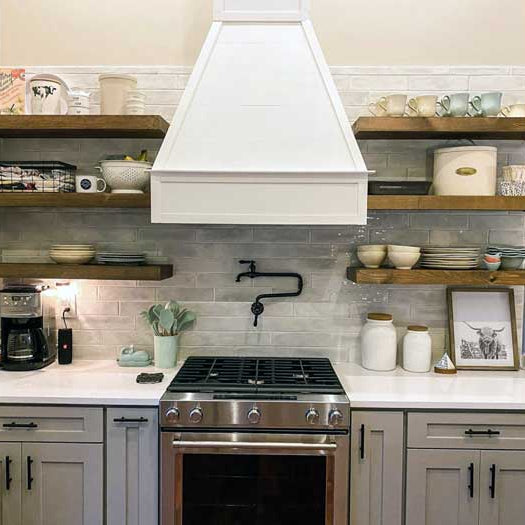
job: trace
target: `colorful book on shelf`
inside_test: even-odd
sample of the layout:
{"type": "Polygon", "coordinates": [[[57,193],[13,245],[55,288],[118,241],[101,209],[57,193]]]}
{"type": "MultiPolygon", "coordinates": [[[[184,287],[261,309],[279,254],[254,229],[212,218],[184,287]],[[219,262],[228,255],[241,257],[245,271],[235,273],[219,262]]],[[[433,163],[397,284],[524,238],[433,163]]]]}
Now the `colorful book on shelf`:
{"type": "Polygon", "coordinates": [[[26,84],[25,75],[25,69],[0,68],[0,114],[5,115],[20,115],[25,113],[26,84]]]}

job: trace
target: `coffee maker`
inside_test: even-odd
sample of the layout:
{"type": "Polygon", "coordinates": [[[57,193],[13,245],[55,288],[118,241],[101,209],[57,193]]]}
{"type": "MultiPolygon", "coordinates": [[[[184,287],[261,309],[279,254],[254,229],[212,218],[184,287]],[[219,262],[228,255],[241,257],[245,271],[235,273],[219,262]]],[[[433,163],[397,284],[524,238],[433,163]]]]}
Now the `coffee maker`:
{"type": "Polygon", "coordinates": [[[35,370],[46,366],[54,362],[56,357],[55,314],[51,297],[35,286],[9,286],[0,291],[1,360],[0,365],[4,370],[19,371],[35,370]]]}

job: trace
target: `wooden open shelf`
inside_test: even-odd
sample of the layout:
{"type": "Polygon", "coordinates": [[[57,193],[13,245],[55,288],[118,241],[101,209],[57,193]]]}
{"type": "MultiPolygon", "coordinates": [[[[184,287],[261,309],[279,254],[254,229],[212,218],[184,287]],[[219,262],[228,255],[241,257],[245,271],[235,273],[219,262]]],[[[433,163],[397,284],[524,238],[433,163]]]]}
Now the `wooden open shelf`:
{"type": "Polygon", "coordinates": [[[122,194],[100,193],[17,193],[0,192],[0,207],[48,207],[71,208],[150,208],[150,194],[122,194]]]}
{"type": "Polygon", "coordinates": [[[416,117],[358,117],[353,126],[353,130],[357,139],[463,139],[525,140],[525,118],[511,118],[499,117],[495,118],[471,117],[434,117],[430,118],[416,117]]]}
{"type": "Polygon", "coordinates": [[[10,137],[27,138],[37,137],[44,138],[163,138],[168,130],[169,124],[165,119],[157,115],[66,115],[62,116],[34,115],[0,115],[0,137],[6,138],[10,137]]]}
{"type": "Polygon", "coordinates": [[[44,279],[48,278],[65,279],[117,280],[132,280],[159,281],[170,278],[173,274],[173,266],[168,264],[156,265],[140,265],[136,266],[120,265],[109,265],[87,264],[83,265],[43,263],[0,263],[0,278],[37,278],[44,279]]]}
{"type": "Polygon", "coordinates": [[[374,210],[484,210],[488,211],[492,210],[507,211],[525,211],[525,197],[491,196],[439,196],[391,195],[368,195],[368,208],[374,210]]]}
{"type": "Polygon", "coordinates": [[[347,268],[347,278],[358,284],[423,285],[474,285],[478,286],[489,285],[525,285],[525,270],[507,271],[465,270],[437,270],[417,269],[407,270],[385,269],[347,268]]]}

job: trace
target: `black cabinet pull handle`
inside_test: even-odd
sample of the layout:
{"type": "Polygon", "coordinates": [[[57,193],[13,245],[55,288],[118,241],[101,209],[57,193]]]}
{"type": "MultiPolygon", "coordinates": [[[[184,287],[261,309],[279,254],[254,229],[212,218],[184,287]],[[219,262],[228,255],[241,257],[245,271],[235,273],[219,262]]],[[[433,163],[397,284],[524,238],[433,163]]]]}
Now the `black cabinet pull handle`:
{"type": "Polygon", "coordinates": [[[496,465],[492,464],[490,468],[490,481],[489,488],[490,496],[493,500],[495,498],[496,486],[496,465]]]}
{"type": "Polygon", "coordinates": [[[21,428],[30,429],[34,429],[38,428],[38,424],[34,423],[35,422],[25,423],[20,423],[13,422],[9,423],[4,423],[3,426],[5,428],[12,429],[21,428]]]}
{"type": "Polygon", "coordinates": [[[360,428],[360,448],[359,446],[360,454],[360,458],[363,459],[365,458],[365,426],[363,423],[360,428]]]}
{"type": "Polygon", "coordinates": [[[501,433],[500,431],[496,430],[492,430],[490,429],[477,431],[472,429],[469,429],[465,431],[465,435],[470,436],[482,436],[486,435],[489,436],[496,435],[500,435],[501,433]]]}
{"type": "Polygon", "coordinates": [[[32,476],[32,467],[33,461],[31,457],[32,456],[27,456],[27,490],[32,490],[32,483],[34,480],[32,476]]]}
{"type": "Polygon", "coordinates": [[[10,474],[10,470],[12,461],[10,458],[10,456],[6,456],[5,459],[5,465],[6,487],[6,491],[9,491],[11,485],[12,479],[10,474]]]}
{"type": "Polygon", "coordinates": [[[114,418],[113,422],[118,423],[147,423],[148,419],[143,417],[137,418],[128,418],[122,417],[120,418],[114,418]]]}
{"type": "Polygon", "coordinates": [[[469,483],[468,487],[470,499],[474,497],[474,463],[470,463],[469,468],[468,466],[469,474],[469,483]]]}

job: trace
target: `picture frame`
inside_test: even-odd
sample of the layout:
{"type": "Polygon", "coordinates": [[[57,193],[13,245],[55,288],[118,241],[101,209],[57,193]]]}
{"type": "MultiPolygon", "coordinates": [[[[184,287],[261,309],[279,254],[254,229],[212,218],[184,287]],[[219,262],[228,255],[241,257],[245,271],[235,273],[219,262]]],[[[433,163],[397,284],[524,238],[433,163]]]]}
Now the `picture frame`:
{"type": "Polygon", "coordinates": [[[519,369],[520,362],[518,345],[514,290],[509,288],[483,288],[449,287],[447,291],[447,297],[449,328],[449,355],[458,370],[490,370],[511,371],[519,369]]]}

